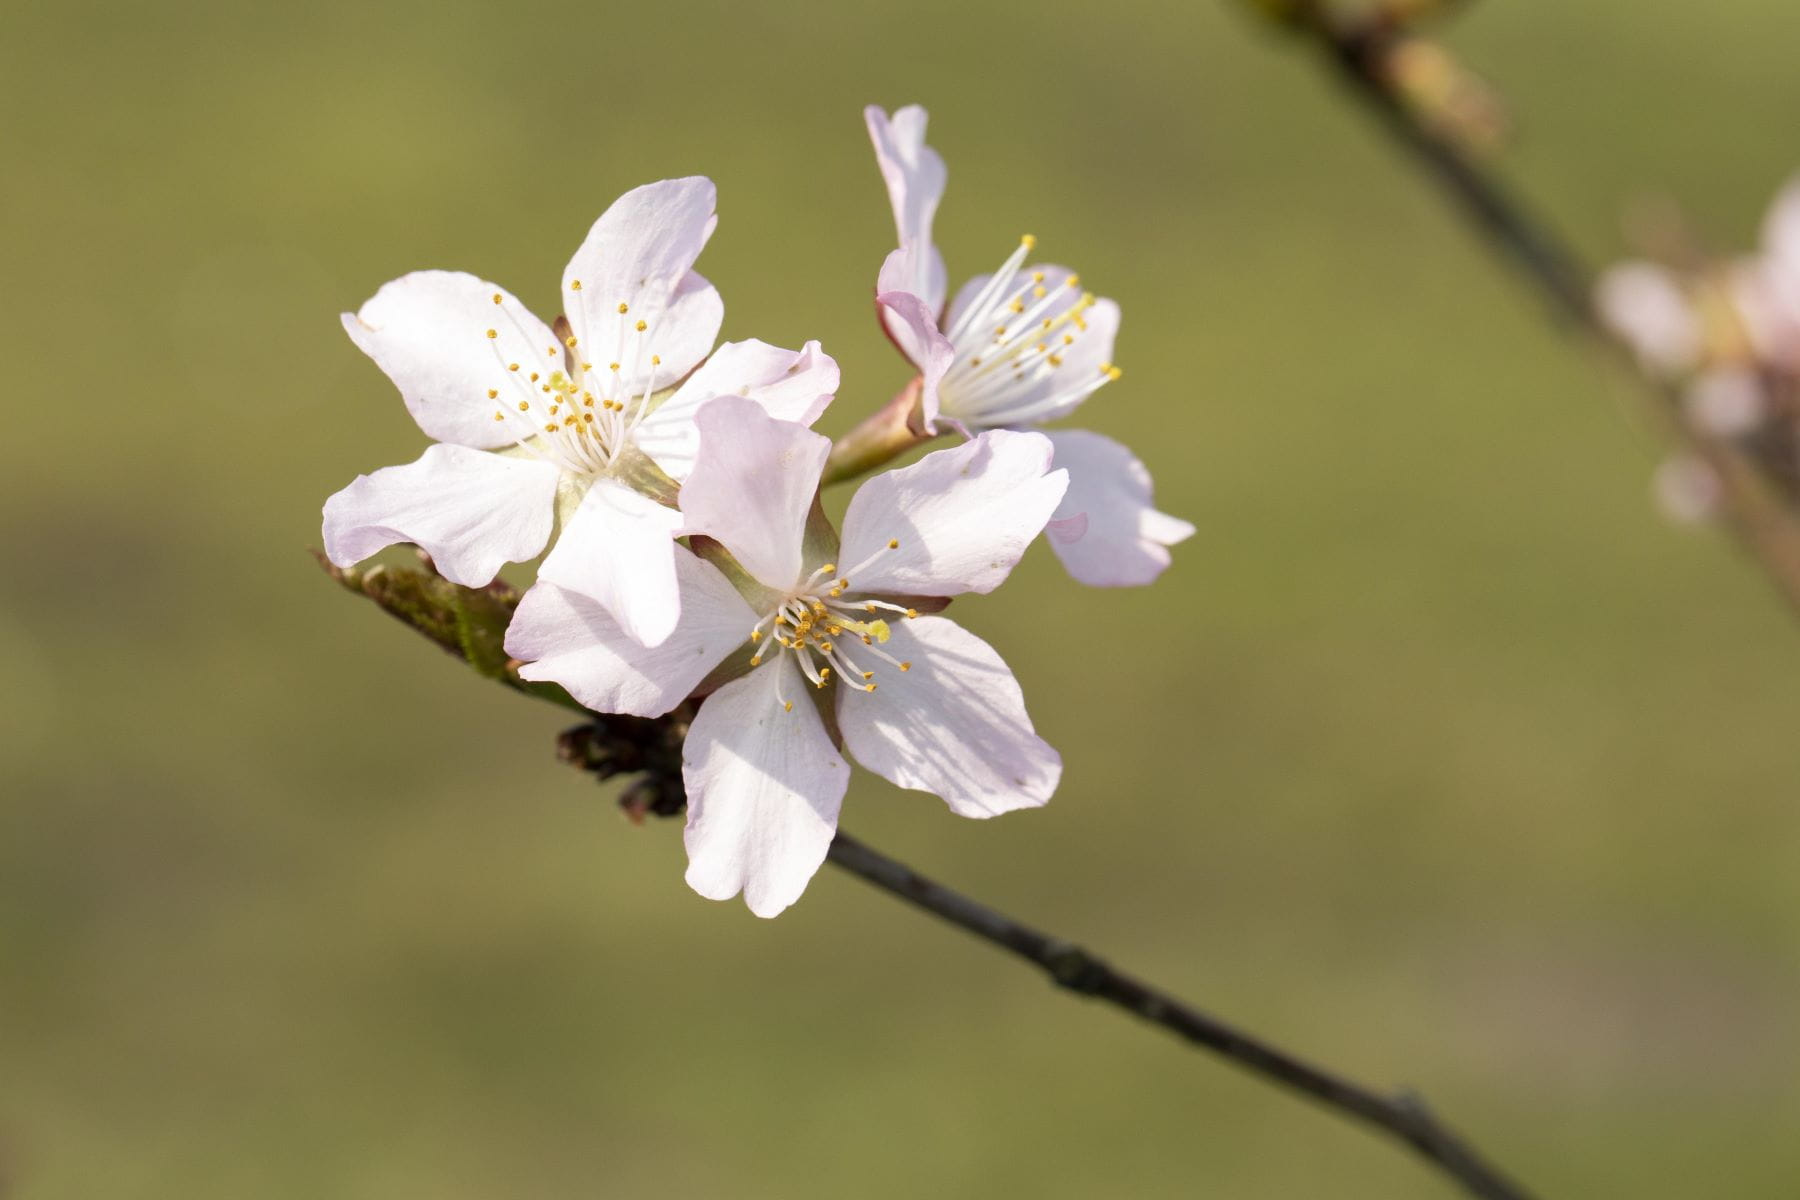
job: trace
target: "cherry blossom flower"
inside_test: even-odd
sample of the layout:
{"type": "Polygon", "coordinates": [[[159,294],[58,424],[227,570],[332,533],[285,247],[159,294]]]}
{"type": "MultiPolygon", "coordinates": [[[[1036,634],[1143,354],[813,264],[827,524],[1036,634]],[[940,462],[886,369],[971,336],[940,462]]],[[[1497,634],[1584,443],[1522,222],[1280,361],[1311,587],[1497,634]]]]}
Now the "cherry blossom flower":
{"type": "MultiPolygon", "coordinates": [[[[850,773],[845,754],[898,786],[938,794],[958,815],[980,818],[1046,803],[1060,779],[1060,757],[1034,730],[1011,670],[990,646],[937,612],[956,594],[990,592],[1003,581],[1064,496],[1066,472],[1051,469],[1052,445],[1040,434],[996,430],[866,481],[849,502],[840,542],[816,507],[817,483],[831,444],[799,424],[773,419],[755,404],[727,397],[701,410],[698,460],[680,495],[685,525],[699,553],[676,547],[682,616],[669,639],[650,649],[626,635],[597,596],[569,578],[541,579],[522,600],[505,638],[526,679],[555,681],[594,711],[651,716],[667,713],[696,691],[708,692],[685,739],[687,883],[703,896],[723,900],[742,892],[753,913],[773,917],[797,899],[827,854],[850,773]]],[[[606,548],[571,529],[558,551],[598,557],[606,548]]]]}
{"type": "Polygon", "coordinates": [[[430,553],[443,576],[468,587],[489,583],[504,563],[530,560],[547,547],[557,521],[612,549],[571,563],[553,549],[542,571],[572,574],[636,639],[655,645],[671,632],[680,613],[672,534],[681,521],[673,505],[676,486],[692,467],[697,438],[693,417],[707,401],[724,394],[749,397],[780,417],[811,424],[837,389],[838,366],[812,341],[796,354],[754,340],[723,345],[708,358],[722,320],[723,304],[715,288],[691,268],[716,226],[714,185],[703,177],[649,183],[625,194],[600,217],[564,271],[561,297],[568,315],[547,326],[505,290],[469,274],[423,270],[390,282],[343,324],[350,337],[392,379],[421,430],[436,440],[417,461],[359,477],[325,503],[323,533],[328,557],[345,567],[397,542],[413,542],[430,553]]]}
{"type": "Polygon", "coordinates": [[[1759,252],[1742,258],[1679,269],[1637,259],[1618,264],[1603,273],[1595,288],[1595,306],[1603,321],[1633,350],[1647,371],[1677,380],[1702,371],[1768,366],[1792,375],[1800,373],[1800,178],[1785,185],[1765,216],[1759,252]]]}
{"type": "MultiPolygon", "coordinates": [[[[1033,428],[1071,415],[1090,395],[1122,374],[1111,358],[1120,315],[1116,302],[1082,291],[1078,275],[1064,267],[1026,262],[1036,240],[1027,234],[993,274],[975,276],[961,287],[946,311],[947,271],[932,238],[932,223],[947,180],[943,159],[924,141],[928,114],[919,106],[904,107],[891,115],[872,105],[864,113],[893,210],[899,245],[884,262],[877,281],[877,305],[889,337],[922,374],[921,414],[926,431],[935,432],[940,421],[966,434],[994,428],[1033,428]]],[[[1069,491],[1048,529],[1052,547],[1077,581],[1100,587],[1149,584],[1170,564],[1169,548],[1194,533],[1193,525],[1154,509],[1149,471],[1124,445],[1086,431],[1046,431],[1055,447],[1056,465],[1069,471],[1069,491]]]]}

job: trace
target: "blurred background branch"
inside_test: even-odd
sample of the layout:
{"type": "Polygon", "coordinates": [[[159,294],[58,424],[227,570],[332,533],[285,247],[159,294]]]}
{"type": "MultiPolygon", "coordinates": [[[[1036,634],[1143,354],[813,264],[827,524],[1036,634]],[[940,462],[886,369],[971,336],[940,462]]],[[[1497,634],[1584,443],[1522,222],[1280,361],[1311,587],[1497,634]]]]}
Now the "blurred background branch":
{"type": "MultiPolygon", "coordinates": [[[[840,831],[830,845],[829,861],[873,885],[1043,969],[1059,987],[1109,1003],[1228,1060],[1263,1079],[1291,1088],[1338,1112],[1398,1138],[1459,1183],[1471,1195],[1490,1200],[1528,1200],[1528,1195],[1446,1126],[1412,1093],[1387,1095],[1354,1082],[1209,1015],[1152,986],[1118,971],[1085,949],[1042,932],[932,880],[840,831]]],[[[348,590],[361,595],[495,682],[584,713],[589,719],[558,737],[558,758],[605,781],[626,773],[638,776],[621,794],[619,806],[635,824],[648,815],[676,817],[685,809],[680,750],[692,712],[686,703],[668,716],[650,719],[591,713],[561,689],[524,681],[499,646],[520,593],[503,582],[472,590],[442,579],[422,552],[420,568],[338,568],[314,552],[324,570],[348,590]]]]}
{"type": "Polygon", "coordinates": [[[1719,437],[1684,418],[1680,389],[1644,368],[1627,345],[1602,321],[1594,302],[1594,274],[1554,227],[1520,201],[1479,159],[1496,145],[1505,123],[1496,96],[1445,49],[1416,32],[1416,22],[1465,6],[1452,0],[1388,0],[1346,3],[1323,0],[1249,0],[1250,6],[1274,24],[1310,42],[1371,114],[1483,237],[1539,293],[1554,318],[1614,355],[1647,391],[1662,422],[1687,451],[1706,464],[1717,483],[1719,514],[1796,614],[1800,616],[1800,516],[1782,489],[1787,464],[1758,453],[1757,445],[1719,437]]]}

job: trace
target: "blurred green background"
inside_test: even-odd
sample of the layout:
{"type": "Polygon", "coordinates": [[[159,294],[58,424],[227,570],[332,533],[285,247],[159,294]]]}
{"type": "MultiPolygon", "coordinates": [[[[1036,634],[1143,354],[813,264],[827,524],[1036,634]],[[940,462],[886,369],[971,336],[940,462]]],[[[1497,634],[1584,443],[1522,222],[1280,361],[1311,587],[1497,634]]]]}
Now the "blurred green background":
{"type": "MultiPolygon", "coordinates": [[[[924,101],[952,176],[938,228],[954,281],[994,265],[1023,230],[1124,306],[1123,380],[1083,414],[1150,460],[1163,506],[1200,526],[1158,588],[1121,594],[1078,590],[1039,546],[1008,587],[957,612],[1010,658],[1068,773],[1050,808],[978,825],[864,776],[849,796],[846,829],[1291,1046],[1378,1083],[1410,1083],[1548,1197],[1792,1196],[1800,1173],[1800,635],[1760,580],[1721,539],[1668,528],[1646,496],[1657,447],[1623,385],[1557,335],[1315,64],[1226,4],[869,7],[695,3],[15,5],[0,50],[8,426],[0,463],[0,1171],[17,1197],[1040,1196],[1435,1197],[1448,1189],[1400,1152],[1321,1112],[1093,1006],[827,867],[798,906],[772,924],[687,891],[676,824],[629,828],[602,791],[551,758],[563,714],[494,689],[321,578],[308,556],[323,499],[358,472],[414,458],[424,444],[388,382],[342,336],[336,316],[410,268],[462,267],[503,283],[548,315],[562,265],[595,215],[628,186],[697,171],[719,182],[722,226],[699,265],[727,298],[726,338],[821,339],[846,373],[827,431],[843,430],[904,378],[868,307],[892,228],[858,110],[924,101]]],[[[1595,257],[1617,256],[1622,202],[1645,188],[1679,195],[1724,245],[1744,245],[1795,156],[1792,4],[1485,1],[1447,36],[1511,97],[1522,134],[1506,168],[1595,257]]]]}

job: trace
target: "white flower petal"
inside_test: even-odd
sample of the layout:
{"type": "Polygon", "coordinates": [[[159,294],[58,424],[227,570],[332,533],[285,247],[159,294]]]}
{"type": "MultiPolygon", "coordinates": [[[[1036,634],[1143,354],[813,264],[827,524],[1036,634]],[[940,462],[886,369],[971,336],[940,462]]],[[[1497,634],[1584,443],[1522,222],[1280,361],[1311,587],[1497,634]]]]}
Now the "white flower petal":
{"type": "Polygon", "coordinates": [[[878,668],[873,693],[839,687],[837,713],[846,748],[855,760],[898,786],[937,794],[959,815],[980,818],[1046,803],[1061,779],[1061,759],[1055,750],[1034,732],[1018,684],[1008,666],[988,644],[947,618],[925,616],[893,623],[886,651],[911,669],[878,668]]]}
{"type": "Polygon", "coordinates": [[[799,424],[773,419],[753,400],[727,396],[706,403],[697,414],[700,442],[695,464],[679,495],[686,532],[706,534],[720,541],[756,580],[785,593],[800,580],[804,526],[832,442],[799,424]]]}
{"type": "Polygon", "coordinates": [[[540,568],[539,577],[589,596],[609,612],[627,634],[648,648],[657,646],[672,634],[681,615],[681,594],[678,588],[673,538],[681,525],[681,514],[610,478],[602,477],[593,483],[540,568]]]}
{"type": "Polygon", "coordinates": [[[719,396],[735,395],[755,401],[772,417],[811,426],[825,410],[839,385],[839,369],[834,359],[823,353],[817,341],[810,341],[797,353],[754,340],[722,344],[682,386],[643,421],[633,438],[671,477],[681,481],[691,472],[700,437],[693,419],[703,404],[719,396]]]}
{"type": "Polygon", "coordinates": [[[835,831],[850,768],[834,748],[790,655],[786,655],[719,689],[702,703],[682,748],[688,815],[684,839],[690,861],[685,880],[701,896],[722,901],[742,891],[752,913],[771,918],[796,901],[824,859],[835,831]]]}
{"type": "Polygon", "coordinates": [[[715,185],[702,176],[646,184],[619,197],[597,221],[564,272],[564,302],[578,338],[578,352],[584,360],[598,364],[619,361],[622,393],[636,394],[671,386],[703,359],[714,344],[723,315],[722,300],[709,282],[690,270],[717,224],[715,185]]]}
{"type": "Polygon", "coordinates": [[[1055,447],[1054,465],[1069,472],[1069,487],[1048,527],[1050,544],[1075,580],[1094,586],[1135,586],[1152,583],[1171,562],[1168,548],[1193,534],[1194,525],[1156,510],[1152,504],[1152,480],[1146,467],[1124,445],[1088,430],[1045,431],[1055,447]]]}
{"type": "Polygon", "coordinates": [[[756,616],[719,572],[682,547],[675,546],[675,568],[682,595],[680,619],[672,634],[656,648],[647,648],[625,633],[602,605],[580,593],[541,579],[524,595],[505,634],[506,653],[527,663],[519,671],[521,678],[559,683],[584,706],[599,712],[655,717],[674,709],[733,648],[745,643],[756,616]]]}
{"type": "Polygon", "coordinates": [[[480,448],[495,448],[515,442],[507,424],[493,420],[498,405],[506,403],[518,381],[506,368],[508,363],[541,364],[558,345],[554,333],[505,290],[467,273],[421,270],[387,283],[357,313],[341,315],[346,333],[398,386],[408,409],[422,430],[436,440],[480,448]],[[499,399],[488,397],[489,389],[499,392],[499,399]]]}
{"type": "Polygon", "coordinates": [[[1678,374],[1692,366],[1701,352],[1701,328],[1690,301],[1671,272],[1647,262],[1628,262],[1607,270],[1596,285],[1595,302],[1603,321],[1628,343],[1646,366],[1663,373],[1678,374]]]}
{"type": "Polygon", "coordinates": [[[1800,178],[1792,178],[1785,184],[1768,210],[1762,229],[1762,246],[1770,257],[1776,260],[1789,272],[1800,271],[1800,178]]]}
{"type": "Polygon", "coordinates": [[[942,308],[947,281],[942,259],[932,242],[932,223],[946,184],[947,171],[941,156],[925,142],[927,110],[915,105],[898,109],[890,118],[878,105],[865,108],[865,119],[894,213],[898,243],[907,252],[904,271],[890,278],[884,273],[881,291],[903,290],[917,295],[934,314],[942,308]]]}
{"type": "Polygon", "coordinates": [[[552,532],[559,471],[542,461],[509,457],[451,444],[434,444],[411,464],[384,468],[359,478],[327,500],[323,514],[323,537],[328,558],[345,568],[390,545],[409,541],[425,549],[444,578],[471,588],[489,584],[504,563],[526,561],[540,553],[552,532]]]}
{"type": "Polygon", "coordinates": [[[994,590],[1004,579],[1052,515],[1067,486],[1067,473],[1051,469],[1052,445],[1042,434],[991,430],[961,446],[934,452],[912,465],[878,475],[864,483],[850,501],[844,521],[839,570],[855,592],[943,596],[994,590]]]}
{"type": "Polygon", "coordinates": [[[952,366],[955,356],[954,346],[939,330],[934,312],[916,295],[905,291],[882,291],[876,297],[886,330],[904,356],[920,370],[923,382],[920,402],[924,429],[935,434],[939,410],[939,384],[952,366]]]}

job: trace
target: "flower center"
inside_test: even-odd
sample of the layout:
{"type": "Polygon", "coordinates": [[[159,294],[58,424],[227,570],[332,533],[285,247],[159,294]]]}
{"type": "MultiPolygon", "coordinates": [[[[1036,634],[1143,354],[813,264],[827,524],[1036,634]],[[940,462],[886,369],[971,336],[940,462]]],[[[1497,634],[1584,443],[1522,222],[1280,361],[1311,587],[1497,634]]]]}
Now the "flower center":
{"type": "Polygon", "coordinates": [[[955,350],[955,360],[938,387],[942,412],[984,426],[1020,423],[1046,417],[1069,407],[1122,373],[1112,363],[1100,364],[1097,373],[1060,371],[1068,355],[1090,328],[1085,313],[1097,302],[1093,293],[1080,291],[1077,274],[1051,281],[1044,269],[1023,270],[1024,258],[1035,246],[1036,239],[1029,233],[958,315],[946,333],[955,350]]]}
{"type": "MultiPolygon", "coordinates": [[[[584,359],[592,351],[570,332],[562,345],[545,347],[546,362],[538,364],[507,361],[498,353],[496,328],[485,333],[505,371],[509,388],[488,390],[488,398],[499,403],[493,420],[505,424],[520,448],[574,475],[593,477],[605,472],[624,449],[632,433],[651,410],[656,369],[662,361],[653,351],[655,332],[649,319],[629,320],[630,305],[622,300],[616,308],[622,318],[610,361],[599,365],[584,359]],[[641,392],[629,382],[642,378],[641,392]]],[[[498,292],[492,302],[523,337],[525,332],[498,292]]]]}
{"type": "MultiPolygon", "coordinates": [[[[913,664],[895,658],[880,647],[892,636],[888,622],[881,614],[890,612],[908,620],[919,615],[914,609],[873,597],[848,595],[850,579],[835,576],[836,564],[826,564],[813,573],[757,623],[749,637],[755,647],[750,665],[759,666],[770,653],[792,655],[803,674],[817,688],[824,688],[835,678],[859,692],[874,693],[878,671],[890,668],[908,672],[913,664]]],[[[791,712],[795,703],[782,695],[778,681],[776,698],[791,712]]],[[[897,548],[897,541],[889,541],[887,549],[897,548]]]]}

